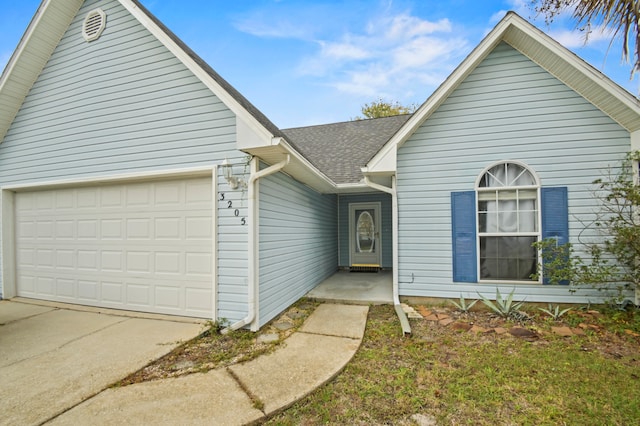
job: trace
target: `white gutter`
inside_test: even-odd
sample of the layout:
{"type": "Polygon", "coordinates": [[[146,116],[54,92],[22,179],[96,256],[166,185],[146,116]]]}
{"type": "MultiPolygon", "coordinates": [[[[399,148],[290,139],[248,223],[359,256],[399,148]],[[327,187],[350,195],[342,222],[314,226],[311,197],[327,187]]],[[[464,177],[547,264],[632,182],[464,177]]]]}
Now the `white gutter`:
{"type": "Polygon", "coordinates": [[[253,324],[257,316],[258,274],[259,262],[258,243],[258,223],[259,205],[257,201],[257,181],[261,178],[279,172],[290,163],[290,154],[285,154],[286,156],[284,160],[257,172],[259,164],[259,159],[253,156],[251,167],[252,172],[247,185],[248,189],[249,228],[248,241],[248,313],[246,317],[224,329],[221,333],[225,334],[232,330],[236,330],[250,324],[252,331],[257,331],[257,325],[253,324]]]}
{"type": "Polygon", "coordinates": [[[402,327],[403,333],[406,335],[411,334],[411,328],[405,313],[401,306],[399,298],[399,277],[398,230],[398,206],[396,186],[396,177],[392,175],[392,186],[391,188],[372,182],[365,173],[364,178],[366,185],[376,190],[390,194],[392,197],[392,248],[393,252],[392,261],[393,300],[394,306],[402,327]]]}

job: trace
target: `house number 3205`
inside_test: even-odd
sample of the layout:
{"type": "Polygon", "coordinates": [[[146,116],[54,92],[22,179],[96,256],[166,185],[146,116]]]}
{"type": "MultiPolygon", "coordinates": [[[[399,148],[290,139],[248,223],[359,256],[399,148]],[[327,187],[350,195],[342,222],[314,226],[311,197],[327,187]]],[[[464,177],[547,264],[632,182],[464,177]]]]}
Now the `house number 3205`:
{"type": "MultiPolygon", "coordinates": [[[[234,214],[235,217],[240,217],[240,213],[239,209],[235,209],[233,207],[233,202],[230,200],[225,200],[225,194],[223,193],[219,193],[219,201],[226,201],[227,207],[229,209],[234,209],[234,214]]],[[[247,221],[245,217],[241,217],[240,220],[241,225],[246,225],[247,221]]]]}

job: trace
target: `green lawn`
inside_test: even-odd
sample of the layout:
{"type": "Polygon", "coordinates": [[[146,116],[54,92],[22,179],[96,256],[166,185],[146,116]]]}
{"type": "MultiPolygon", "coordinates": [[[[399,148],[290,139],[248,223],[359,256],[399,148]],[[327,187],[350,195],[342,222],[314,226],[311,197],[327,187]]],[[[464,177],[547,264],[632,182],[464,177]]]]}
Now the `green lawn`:
{"type": "MultiPolygon", "coordinates": [[[[595,317],[600,329],[587,332],[584,336],[560,337],[550,332],[551,323],[541,318],[524,326],[538,331],[541,337],[527,340],[514,337],[508,334],[461,332],[451,327],[424,320],[412,320],[413,335],[409,338],[403,337],[393,308],[389,306],[375,306],[371,308],[363,344],[353,360],[337,378],[268,422],[276,425],[355,424],[411,424],[410,415],[421,414],[434,418],[438,424],[503,425],[640,425],[640,340],[636,335],[640,328],[640,314],[636,311],[595,317]]],[[[585,318],[575,315],[567,315],[566,324],[575,326],[585,318]]],[[[464,318],[468,322],[489,318],[485,312],[478,317],[464,318]]]]}

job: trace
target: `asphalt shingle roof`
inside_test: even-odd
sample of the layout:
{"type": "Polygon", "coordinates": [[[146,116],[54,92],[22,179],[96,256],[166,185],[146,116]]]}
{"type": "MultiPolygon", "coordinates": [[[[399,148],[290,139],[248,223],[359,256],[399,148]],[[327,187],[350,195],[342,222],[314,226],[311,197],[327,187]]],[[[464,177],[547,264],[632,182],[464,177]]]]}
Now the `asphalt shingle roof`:
{"type": "Polygon", "coordinates": [[[357,183],[363,178],[360,170],[405,123],[412,115],[400,115],[389,117],[345,122],[288,129],[282,130],[287,139],[291,141],[299,152],[336,184],[357,183]]]}

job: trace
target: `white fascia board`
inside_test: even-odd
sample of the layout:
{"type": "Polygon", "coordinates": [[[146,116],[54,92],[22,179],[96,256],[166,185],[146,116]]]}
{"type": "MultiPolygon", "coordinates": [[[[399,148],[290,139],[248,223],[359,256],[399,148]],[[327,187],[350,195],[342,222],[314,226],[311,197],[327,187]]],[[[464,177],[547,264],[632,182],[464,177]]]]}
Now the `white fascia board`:
{"type": "Polygon", "coordinates": [[[269,140],[274,136],[221,86],[209,75],[179,46],[143,12],[130,0],[119,0],[122,5],[174,55],[199,79],[233,112],[257,134],[261,134],[269,140]]]}
{"type": "Polygon", "coordinates": [[[149,180],[167,178],[194,177],[211,175],[215,169],[216,165],[185,168],[134,172],[113,175],[91,176],[86,177],[37,182],[31,182],[22,184],[2,186],[1,190],[20,191],[47,189],[66,187],[85,186],[103,184],[114,184],[135,181],[149,180]]]}

